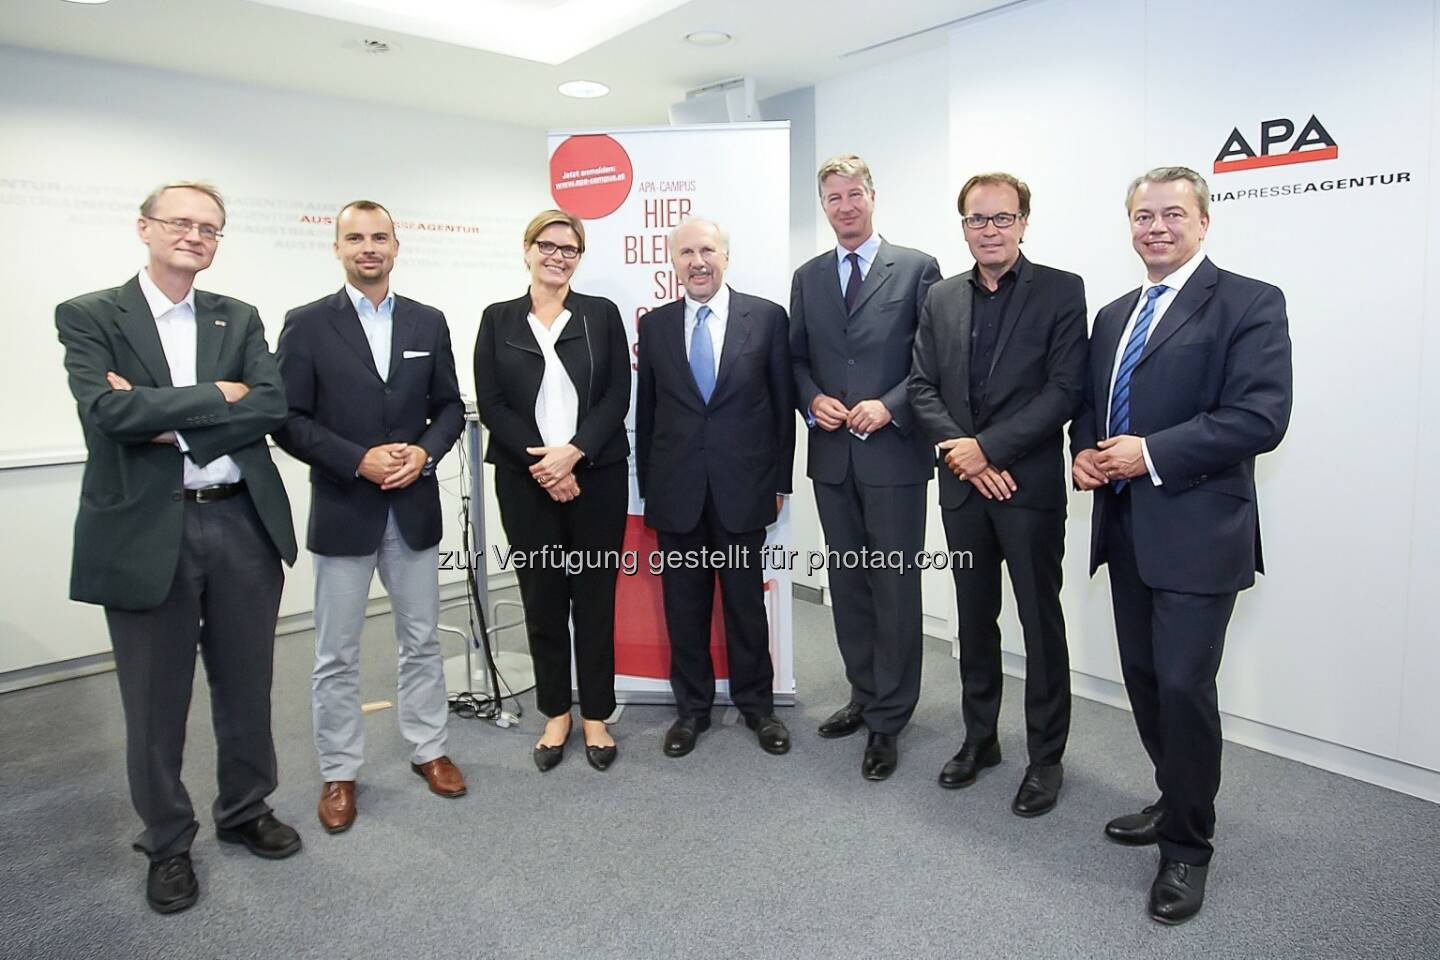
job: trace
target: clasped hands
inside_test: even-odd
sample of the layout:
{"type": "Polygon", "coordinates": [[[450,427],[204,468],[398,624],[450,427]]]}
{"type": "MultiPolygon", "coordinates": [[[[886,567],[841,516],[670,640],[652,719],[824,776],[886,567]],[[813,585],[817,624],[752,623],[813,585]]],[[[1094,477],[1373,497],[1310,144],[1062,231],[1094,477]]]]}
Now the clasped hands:
{"type": "MultiPolygon", "coordinates": [[[[236,403],[248,394],[249,388],[244,382],[224,381],[217,381],[213,384],[220,390],[227,403],[236,403]]],[[[106,378],[108,385],[115,391],[133,391],[133,385],[124,377],[113,371],[107,371],[106,378]]],[[[177,442],[175,432],[170,430],[162,432],[151,438],[150,442],[174,446],[177,442]]]]}
{"type": "Polygon", "coordinates": [[[1072,478],[1076,486],[1082,490],[1093,491],[1117,480],[1138,478],[1148,472],[1144,457],[1141,438],[1133,435],[1123,434],[1099,441],[1097,448],[1082,450],[1075,456],[1072,469],[1072,478]]]}
{"type": "Polygon", "coordinates": [[[861,401],[852,408],[848,408],[834,397],[820,393],[811,402],[811,412],[818,426],[827,431],[834,431],[845,425],[858,434],[868,434],[887,426],[892,420],[891,413],[882,401],[875,399],[861,401]]]}
{"type": "Polygon", "coordinates": [[[421,446],[404,443],[391,443],[378,445],[367,450],[358,468],[359,475],[387,491],[406,487],[413,483],[421,474],[429,457],[427,451],[421,446]]]}
{"type": "Polygon", "coordinates": [[[945,464],[958,479],[969,482],[987,499],[1009,500],[1018,487],[1008,471],[995,468],[988,460],[978,442],[973,438],[964,437],[941,441],[937,446],[942,451],[945,464]]]}
{"type": "Polygon", "coordinates": [[[556,446],[526,447],[527,454],[542,458],[529,467],[530,476],[557,502],[566,503],[580,495],[580,488],[573,474],[573,468],[583,456],[583,452],[573,444],[567,443],[556,446]]]}

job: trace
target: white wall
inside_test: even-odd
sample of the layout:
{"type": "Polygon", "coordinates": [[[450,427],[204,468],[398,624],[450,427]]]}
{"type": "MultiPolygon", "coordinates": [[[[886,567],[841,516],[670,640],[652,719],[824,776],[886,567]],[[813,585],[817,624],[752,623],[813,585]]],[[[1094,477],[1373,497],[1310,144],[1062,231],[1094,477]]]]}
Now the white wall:
{"type": "MultiPolygon", "coordinates": [[[[1422,479],[1440,469],[1440,441],[1424,414],[1440,408],[1440,293],[1440,205],[1430,186],[1436,176],[1436,0],[1397,0],[1378,18],[1366,6],[1343,2],[1211,0],[1201,17],[1183,0],[1038,0],[966,22],[952,32],[949,46],[816,86],[817,159],[846,148],[867,156],[877,176],[879,229],[890,239],[936,253],[947,275],[970,266],[953,206],[956,190],[972,172],[1007,168],[1028,181],[1035,192],[1026,255],[1084,275],[1091,314],[1142,280],[1122,215],[1127,179],[1155,164],[1183,163],[1206,173],[1215,192],[1409,170],[1409,185],[1216,203],[1207,251],[1221,266],[1275,282],[1287,293],[1295,353],[1296,388],[1293,424],[1283,447],[1259,461],[1259,493],[1268,575],[1241,597],[1228,639],[1221,693],[1228,737],[1440,799],[1439,617],[1428,595],[1440,581],[1440,511],[1422,479]],[[1340,159],[1237,174],[1209,174],[1230,128],[1238,126],[1256,148],[1260,121],[1286,116],[1301,124],[1314,112],[1341,144],[1340,159]],[[1245,25],[1219,34],[1207,28],[1221,22],[1245,25]]],[[[1077,494],[1071,500],[1064,598],[1077,688],[1114,700],[1120,679],[1105,577],[1087,577],[1090,502],[1077,494]]],[[[949,610],[948,583],[926,581],[926,613],[949,610]]],[[[1008,602],[1004,643],[1013,665],[1024,648],[1008,602]]],[[[953,678],[931,678],[926,689],[959,695],[953,678]]]]}
{"type": "MultiPolygon", "coordinates": [[[[211,179],[228,195],[230,217],[214,266],[199,278],[200,287],[257,304],[273,346],[286,310],[337,290],[344,278],[329,249],[334,227],[300,218],[331,215],[349,199],[366,196],[386,204],[397,218],[401,251],[393,279],[395,290],[442,308],[449,319],[462,389],[470,393],[472,345],[483,306],[521,293],[527,280],[519,258],[523,225],[535,211],[547,205],[544,131],[322,98],[12,48],[0,48],[0,218],[0,264],[4,265],[9,313],[0,365],[5,430],[0,436],[0,467],[83,451],[54,333],[53,305],[75,294],[124,282],[144,261],[133,227],[139,200],[156,184],[169,179],[211,179]]],[[[0,469],[7,549],[0,556],[0,673],[106,651],[109,647],[99,611],[66,600],[72,528],[81,467],[71,464],[0,469]]],[[[281,614],[309,611],[312,582],[303,547],[309,492],[302,467],[276,451],[291,496],[303,558],[288,578],[281,614]]],[[[454,454],[440,464],[447,534],[441,549],[458,548],[458,464],[454,454]]],[[[487,530],[500,539],[498,516],[487,499],[487,530]]]]}

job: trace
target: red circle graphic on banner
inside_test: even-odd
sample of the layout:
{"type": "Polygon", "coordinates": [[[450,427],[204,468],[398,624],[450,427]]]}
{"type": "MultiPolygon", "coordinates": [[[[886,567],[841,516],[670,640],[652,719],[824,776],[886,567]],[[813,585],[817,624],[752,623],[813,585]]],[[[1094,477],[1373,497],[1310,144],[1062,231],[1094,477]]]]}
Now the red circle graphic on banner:
{"type": "Polygon", "coordinates": [[[608,135],[578,135],[569,137],[558,146],[550,160],[551,193],[553,198],[560,209],[586,220],[602,218],[615,212],[627,198],[633,184],[633,170],[631,160],[621,144],[608,135]]]}

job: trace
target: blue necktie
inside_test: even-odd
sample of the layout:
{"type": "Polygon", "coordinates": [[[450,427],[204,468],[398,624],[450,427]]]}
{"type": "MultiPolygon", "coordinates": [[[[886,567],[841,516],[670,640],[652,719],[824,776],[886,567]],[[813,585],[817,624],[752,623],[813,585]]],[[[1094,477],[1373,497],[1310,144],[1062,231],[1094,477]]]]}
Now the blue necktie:
{"type": "Polygon", "coordinates": [[[708,405],[715,385],[715,371],[713,346],[707,327],[706,321],[712,312],[708,305],[701,305],[697,311],[695,324],[692,336],[689,362],[693,377],[703,399],[708,405]]]}
{"type": "MultiPolygon", "coordinates": [[[[1146,291],[1146,301],[1139,314],[1118,366],[1111,400],[1108,437],[1130,433],[1130,385],[1133,372],[1143,353],[1154,312],[1156,299],[1169,289],[1166,285],[1157,285],[1146,291]]],[[[1120,479],[1113,482],[1114,492],[1119,493],[1128,484],[1128,480],[1120,479]]]]}

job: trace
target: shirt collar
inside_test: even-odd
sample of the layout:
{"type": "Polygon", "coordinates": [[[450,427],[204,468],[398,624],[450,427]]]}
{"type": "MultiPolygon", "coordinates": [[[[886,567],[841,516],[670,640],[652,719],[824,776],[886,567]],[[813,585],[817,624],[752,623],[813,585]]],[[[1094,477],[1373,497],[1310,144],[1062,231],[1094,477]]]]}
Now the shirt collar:
{"type": "Polygon", "coordinates": [[[1205,258],[1204,248],[1198,250],[1187,262],[1160,280],[1153,282],[1146,277],[1141,289],[1142,298],[1152,287],[1162,284],[1166,286],[1168,291],[1178,292],[1188,281],[1205,258]]]}
{"type": "MultiPolygon", "coordinates": [[[[358,314],[363,314],[367,312],[367,308],[361,304],[370,304],[368,297],[347,281],[345,285],[345,290],[358,314]]],[[[369,311],[380,315],[384,315],[393,312],[395,294],[392,289],[388,290],[378,309],[371,307],[369,311]]]]}
{"type": "MultiPolygon", "coordinates": [[[[1008,283],[1013,283],[1018,280],[1018,269],[1025,259],[1022,252],[1011,268],[1001,275],[997,284],[997,292],[1000,287],[1008,283]]],[[[975,263],[969,273],[970,283],[977,289],[987,293],[992,292],[984,285],[980,275],[980,267],[975,263]]]]}
{"type": "Polygon", "coordinates": [[[684,298],[685,304],[685,315],[687,320],[693,320],[701,306],[708,306],[714,318],[723,324],[728,320],[728,311],[730,299],[730,291],[728,285],[722,284],[711,299],[706,304],[701,304],[691,299],[687,292],[684,298]]]}
{"type": "MultiPolygon", "coordinates": [[[[878,233],[873,232],[855,251],[863,263],[872,263],[878,253],[879,247],[882,241],[878,233]]],[[[836,246],[837,257],[843,262],[851,251],[838,242],[836,246]]]]}
{"type": "Polygon", "coordinates": [[[148,268],[142,268],[138,274],[139,283],[143,294],[152,313],[152,318],[157,319],[181,305],[188,306],[193,317],[195,313],[195,293],[193,284],[184,297],[179,303],[172,303],[169,298],[154,282],[148,275],[148,268]]]}

